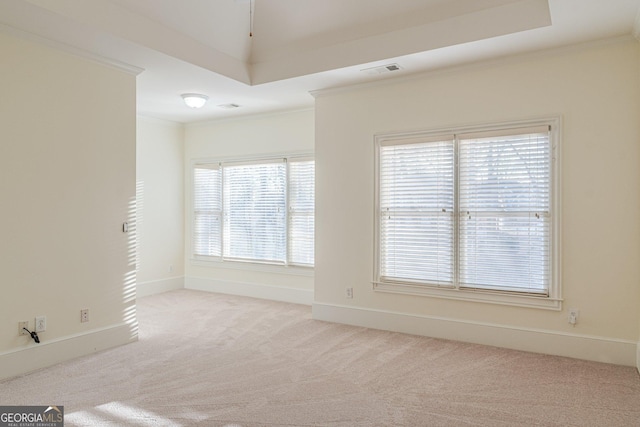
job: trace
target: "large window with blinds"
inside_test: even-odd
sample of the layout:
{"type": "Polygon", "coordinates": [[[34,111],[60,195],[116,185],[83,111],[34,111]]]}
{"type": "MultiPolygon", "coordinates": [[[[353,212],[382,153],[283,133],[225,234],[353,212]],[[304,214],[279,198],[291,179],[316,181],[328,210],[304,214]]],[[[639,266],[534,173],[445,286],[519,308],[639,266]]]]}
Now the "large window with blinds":
{"type": "Polygon", "coordinates": [[[380,290],[430,294],[459,299],[474,299],[493,302],[559,309],[560,298],[557,242],[559,222],[557,204],[558,119],[523,123],[408,134],[382,135],[377,137],[376,264],[374,287],[380,290]]]}
{"type": "Polygon", "coordinates": [[[289,157],[251,161],[225,162],[196,162],[193,167],[193,254],[196,259],[212,259],[224,261],[237,261],[311,267],[314,263],[314,213],[315,163],[311,157],[289,157]]]}

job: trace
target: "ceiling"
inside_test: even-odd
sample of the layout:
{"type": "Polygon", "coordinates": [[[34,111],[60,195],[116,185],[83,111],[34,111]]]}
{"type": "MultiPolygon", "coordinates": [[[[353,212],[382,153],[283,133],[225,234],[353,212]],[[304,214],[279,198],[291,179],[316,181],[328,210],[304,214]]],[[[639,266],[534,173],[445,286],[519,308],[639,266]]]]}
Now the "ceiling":
{"type": "Polygon", "coordinates": [[[1,0],[0,5],[0,30],[52,44],[58,47],[140,71],[137,80],[138,114],[184,123],[311,107],[313,103],[312,91],[424,72],[447,67],[602,39],[640,34],[640,0],[144,0],[1,0]],[[211,98],[202,109],[194,110],[185,106],[179,95],[188,92],[203,93],[211,98]],[[361,71],[391,63],[399,64],[399,70],[391,72],[361,71]],[[224,109],[218,105],[239,104],[240,108],[224,109]]]}

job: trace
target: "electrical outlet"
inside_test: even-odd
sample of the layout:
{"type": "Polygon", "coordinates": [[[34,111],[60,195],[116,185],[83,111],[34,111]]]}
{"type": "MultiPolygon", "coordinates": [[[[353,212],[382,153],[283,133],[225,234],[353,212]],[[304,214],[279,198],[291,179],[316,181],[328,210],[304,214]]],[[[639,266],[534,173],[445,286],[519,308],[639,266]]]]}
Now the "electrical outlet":
{"type": "Polygon", "coordinates": [[[569,309],[568,317],[568,321],[571,325],[575,326],[576,322],[577,323],[579,315],[579,310],[575,309],[569,309]]]}
{"type": "Polygon", "coordinates": [[[80,315],[80,319],[81,323],[84,323],[89,321],[89,310],[87,309],[82,309],[80,315]]]}
{"type": "Polygon", "coordinates": [[[46,316],[39,316],[35,318],[35,331],[38,332],[42,332],[46,331],[46,316]]]}
{"type": "Polygon", "coordinates": [[[353,297],[353,289],[352,287],[348,287],[347,289],[346,287],[346,297],[350,299],[354,298],[353,297]]]}
{"type": "Polygon", "coordinates": [[[27,321],[23,321],[18,323],[19,331],[19,335],[30,335],[24,328],[30,329],[29,328],[29,322],[27,321]]]}

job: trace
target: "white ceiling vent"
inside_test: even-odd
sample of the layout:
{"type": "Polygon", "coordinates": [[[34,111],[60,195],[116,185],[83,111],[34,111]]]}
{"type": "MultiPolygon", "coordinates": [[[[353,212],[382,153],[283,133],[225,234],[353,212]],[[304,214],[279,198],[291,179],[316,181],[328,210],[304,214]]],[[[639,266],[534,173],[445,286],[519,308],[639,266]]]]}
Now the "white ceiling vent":
{"type": "Polygon", "coordinates": [[[222,104],[218,105],[219,108],[226,109],[233,109],[238,108],[241,106],[238,104],[233,103],[230,103],[226,104],[222,104]]]}
{"type": "Polygon", "coordinates": [[[375,75],[380,74],[397,71],[401,70],[402,68],[399,64],[395,63],[391,63],[393,64],[388,64],[380,66],[365,69],[361,70],[363,72],[370,75],[375,75]]]}

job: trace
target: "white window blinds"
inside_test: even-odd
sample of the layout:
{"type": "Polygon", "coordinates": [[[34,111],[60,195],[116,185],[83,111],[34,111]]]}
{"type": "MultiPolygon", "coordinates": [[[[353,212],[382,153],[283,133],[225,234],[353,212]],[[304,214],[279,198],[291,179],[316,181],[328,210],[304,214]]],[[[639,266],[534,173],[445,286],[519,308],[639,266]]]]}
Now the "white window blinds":
{"type": "Polygon", "coordinates": [[[287,265],[314,266],[314,247],[315,163],[312,158],[293,157],[241,162],[195,164],[193,171],[193,227],[192,231],[193,253],[194,257],[215,258],[223,260],[252,262],[287,265]]]}
{"type": "Polygon", "coordinates": [[[194,254],[199,255],[216,257],[221,256],[222,228],[221,170],[218,164],[213,165],[196,165],[194,169],[194,215],[193,246],[194,254]]]}
{"type": "Polygon", "coordinates": [[[286,166],[284,160],[276,163],[248,164],[233,166],[226,166],[223,171],[224,221],[224,257],[245,260],[284,263],[286,258],[285,234],[286,166]]]}
{"type": "Polygon", "coordinates": [[[380,266],[382,278],[403,281],[416,281],[439,285],[453,285],[454,226],[453,222],[454,196],[454,149],[453,140],[445,141],[421,142],[404,145],[381,146],[379,175],[380,183],[380,266]]]}
{"type": "Polygon", "coordinates": [[[550,149],[548,128],[532,133],[520,133],[503,136],[461,136],[459,144],[459,155],[460,265],[460,286],[539,293],[546,293],[548,288],[550,257],[550,149]]]}
{"type": "Polygon", "coordinates": [[[289,243],[289,264],[308,265],[314,265],[314,238],[315,186],[315,162],[311,160],[289,161],[289,231],[288,235],[289,243]]]}
{"type": "Polygon", "coordinates": [[[378,182],[378,240],[377,281],[384,283],[402,283],[464,289],[478,289],[548,295],[551,280],[552,226],[551,192],[552,188],[552,159],[549,126],[531,128],[406,140],[387,140],[379,145],[378,182]]]}

